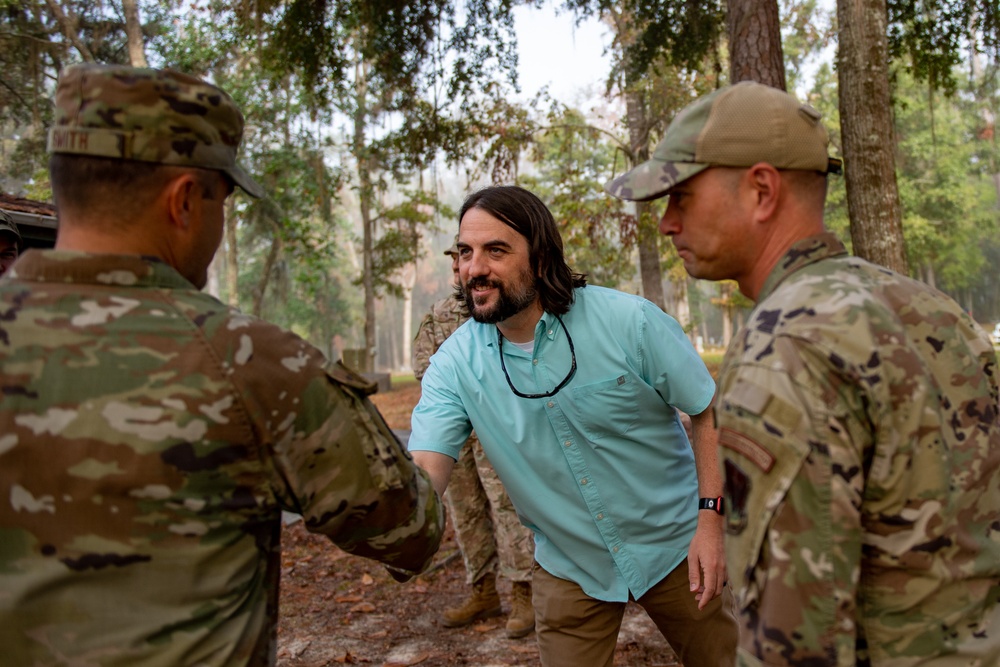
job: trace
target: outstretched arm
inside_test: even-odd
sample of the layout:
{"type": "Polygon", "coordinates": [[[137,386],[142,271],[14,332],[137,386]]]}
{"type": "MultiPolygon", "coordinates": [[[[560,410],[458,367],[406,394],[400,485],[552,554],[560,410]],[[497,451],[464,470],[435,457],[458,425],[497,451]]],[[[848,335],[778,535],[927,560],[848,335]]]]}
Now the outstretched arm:
{"type": "Polygon", "coordinates": [[[444,454],[431,451],[412,451],[411,455],[418,466],[428,473],[432,483],[439,496],[443,496],[456,460],[444,454]]]}

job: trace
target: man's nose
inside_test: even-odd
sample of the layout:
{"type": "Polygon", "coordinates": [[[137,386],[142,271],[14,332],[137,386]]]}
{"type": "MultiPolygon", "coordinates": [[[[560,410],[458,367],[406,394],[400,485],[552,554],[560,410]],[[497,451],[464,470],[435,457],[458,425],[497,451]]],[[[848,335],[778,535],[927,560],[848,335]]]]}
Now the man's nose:
{"type": "Polygon", "coordinates": [[[485,253],[473,250],[469,252],[465,259],[465,270],[468,276],[472,277],[486,275],[488,272],[488,267],[485,258],[485,253]]]}
{"type": "Polygon", "coordinates": [[[680,231],[680,226],[678,217],[676,213],[673,209],[668,200],[667,205],[661,218],[658,226],[660,233],[668,236],[672,236],[680,231]]]}

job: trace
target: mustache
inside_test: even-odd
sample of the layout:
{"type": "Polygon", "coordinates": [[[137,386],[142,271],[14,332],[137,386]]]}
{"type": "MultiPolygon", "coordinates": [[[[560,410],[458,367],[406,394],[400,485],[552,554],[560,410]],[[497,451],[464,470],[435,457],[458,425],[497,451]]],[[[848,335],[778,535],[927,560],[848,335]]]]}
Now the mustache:
{"type": "Polygon", "coordinates": [[[484,277],[475,277],[470,279],[464,284],[464,289],[468,290],[470,289],[499,288],[501,284],[497,281],[491,280],[484,277]]]}

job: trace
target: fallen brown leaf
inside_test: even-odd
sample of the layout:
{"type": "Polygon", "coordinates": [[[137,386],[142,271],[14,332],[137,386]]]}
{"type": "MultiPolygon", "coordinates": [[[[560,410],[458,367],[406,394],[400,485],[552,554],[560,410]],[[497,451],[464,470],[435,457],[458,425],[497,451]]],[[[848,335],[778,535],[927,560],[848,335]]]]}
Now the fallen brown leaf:
{"type": "Polygon", "coordinates": [[[366,572],[361,579],[361,583],[364,585],[369,586],[374,583],[374,579],[366,572]]]}
{"type": "Polygon", "coordinates": [[[387,662],[383,664],[383,667],[411,667],[412,665],[416,665],[426,660],[430,657],[428,653],[423,653],[405,662],[387,662]]]}
{"type": "Polygon", "coordinates": [[[339,596],[335,597],[335,601],[339,603],[351,603],[360,602],[365,599],[363,596],[354,594],[356,595],[347,595],[339,596]]]}
{"type": "Polygon", "coordinates": [[[362,602],[355,605],[350,609],[351,612],[368,613],[374,612],[376,609],[375,605],[368,602],[362,602]]]}
{"type": "Polygon", "coordinates": [[[520,645],[512,643],[509,647],[509,649],[515,652],[525,654],[538,654],[538,649],[537,645],[533,643],[529,644],[520,645]]]}

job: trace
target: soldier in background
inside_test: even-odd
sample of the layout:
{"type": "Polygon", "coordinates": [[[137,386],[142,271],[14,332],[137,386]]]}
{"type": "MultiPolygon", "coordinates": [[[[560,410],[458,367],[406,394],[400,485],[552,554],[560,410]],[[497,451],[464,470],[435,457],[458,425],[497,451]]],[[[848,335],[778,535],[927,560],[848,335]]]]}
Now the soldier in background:
{"type": "MultiPolygon", "coordinates": [[[[463,627],[477,620],[502,614],[500,599],[496,589],[496,571],[512,582],[511,610],[506,625],[507,637],[522,638],[534,631],[535,623],[531,597],[531,572],[534,548],[531,531],[521,523],[507,494],[485,454],[474,432],[464,447],[454,468],[449,488],[445,495],[472,593],[459,607],[445,610],[442,616],[445,627],[463,627]]],[[[430,358],[450,335],[468,319],[463,298],[457,293],[435,303],[420,325],[413,345],[413,367],[416,378],[420,380],[430,364],[430,358]]],[[[456,288],[458,281],[458,249],[454,243],[445,253],[451,258],[456,288]]]]}
{"type": "Polygon", "coordinates": [[[7,212],[0,210],[0,275],[5,274],[18,258],[22,243],[22,239],[16,224],[7,212]]]}
{"type": "Polygon", "coordinates": [[[229,308],[200,290],[222,235],[224,202],[236,185],[255,197],[263,192],[235,161],[244,121],[232,98],[216,87],[177,72],[87,64],[64,69],[55,95],[56,119],[49,136],[50,172],[60,223],[55,251],[28,251],[0,285],[0,534],[0,659],[6,666],[37,664],[263,666],[275,664],[281,510],[298,512],[309,530],[325,535],[347,552],[380,560],[400,580],[422,571],[438,548],[444,514],[434,490],[365,396],[373,386],[293,334],[229,308]]]}
{"type": "Polygon", "coordinates": [[[727,558],[741,618],[739,665],[963,666],[1000,664],[1000,434],[996,356],[984,333],[954,301],[924,284],[850,256],[823,224],[827,173],[840,167],[827,153],[828,138],[817,111],[781,91],[748,81],[713,93],[689,105],[674,120],[651,159],[608,185],[611,194],[630,201],[670,197],[659,229],[671,238],[691,276],[712,280],[733,279],[757,305],[746,326],[732,341],[721,371],[717,417],[726,478],[727,558]]]}

